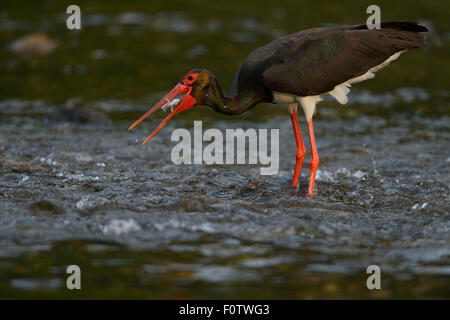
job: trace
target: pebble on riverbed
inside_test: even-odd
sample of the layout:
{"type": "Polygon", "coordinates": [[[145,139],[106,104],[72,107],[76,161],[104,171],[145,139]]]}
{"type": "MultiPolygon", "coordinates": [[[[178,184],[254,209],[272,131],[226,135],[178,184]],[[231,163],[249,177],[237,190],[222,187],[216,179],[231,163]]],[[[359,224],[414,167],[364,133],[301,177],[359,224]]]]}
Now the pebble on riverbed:
{"type": "Polygon", "coordinates": [[[50,54],[57,46],[57,42],[51,39],[47,34],[43,33],[32,33],[16,40],[9,45],[9,49],[14,52],[18,54],[23,54],[35,56],[46,56],[50,54]]]}
{"type": "Polygon", "coordinates": [[[82,106],[83,101],[77,98],[73,98],[68,100],[65,105],[57,108],[50,114],[47,116],[47,120],[54,122],[66,122],[86,124],[90,123],[97,124],[110,124],[111,122],[108,116],[103,113],[96,111],[88,110],[82,106]]]}
{"type": "Polygon", "coordinates": [[[64,213],[63,209],[55,205],[51,202],[47,200],[41,200],[31,204],[30,208],[33,212],[34,214],[39,215],[44,215],[55,214],[55,215],[64,213]]]}

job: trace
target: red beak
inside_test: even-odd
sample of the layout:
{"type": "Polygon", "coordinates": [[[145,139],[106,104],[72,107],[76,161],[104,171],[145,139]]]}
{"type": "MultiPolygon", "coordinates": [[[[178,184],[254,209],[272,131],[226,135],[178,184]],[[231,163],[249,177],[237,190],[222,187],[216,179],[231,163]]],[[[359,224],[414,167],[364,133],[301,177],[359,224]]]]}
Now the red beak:
{"type": "Polygon", "coordinates": [[[128,131],[132,129],[137,125],[156,111],[164,107],[171,107],[173,108],[171,112],[160,124],[155,130],[142,144],[144,144],[154,137],[175,115],[182,111],[189,109],[194,106],[196,102],[195,98],[190,95],[192,87],[184,85],[179,83],[163,98],[154,106],[129,127],[128,131]],[[182,99],[178,102],[175,98],[184,93],[186,93],[182,99]],[[174,109],[173,107],[174,103],[178,103],[174,109]]]}

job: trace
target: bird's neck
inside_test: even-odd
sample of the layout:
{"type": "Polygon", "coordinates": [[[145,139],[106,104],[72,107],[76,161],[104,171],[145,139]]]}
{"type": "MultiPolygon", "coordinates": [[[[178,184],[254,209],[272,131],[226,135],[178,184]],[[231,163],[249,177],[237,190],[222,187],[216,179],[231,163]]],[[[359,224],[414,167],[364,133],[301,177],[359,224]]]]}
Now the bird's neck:
{"type": "Polygon", "coordinates": [[[243,113],[247,111],[263,100],[262,98],[256,95],[251,93],[251,91],[238,92],[229,97],[225,96],[217,80],[213,79],[207,91],[207,95],[205,98],[205,104],[209,106],[219,113],[230,115],[235,115],[243,113]]]}

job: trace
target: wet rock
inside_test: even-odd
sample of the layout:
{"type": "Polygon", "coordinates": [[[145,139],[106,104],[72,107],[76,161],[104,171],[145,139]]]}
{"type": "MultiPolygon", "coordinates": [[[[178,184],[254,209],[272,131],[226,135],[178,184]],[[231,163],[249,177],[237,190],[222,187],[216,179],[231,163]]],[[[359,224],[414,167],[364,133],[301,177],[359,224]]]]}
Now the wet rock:
{"type": "Polygon", "coordinates": [[[54,110],[47,118],[50,122],[66,122],[86,124],[90,123],[95,124],[110,124],[111,121],[107,115],[98,111],[88,110],[82,106],[82,99],[75,98],[67,101],[65,105],[54,110]]]}
{"type": "Polygon", "coordinates": [[[51,202],[47,200],[40,200],[40,201],[33,203],[30,207],[34,214],[39,215],[48,215],[55,214],[55,215],[63,213],[63,209],[57,206],[51,202]]]}
{"type": "Polygon", "coordinates": [[[18,54],[25,54],[35,56],[46,56],[50,54],[57,46],[56,41],[52,40],[47,34],[43,33],[32,33],[16,40],[9,45],[10,50],[18,54]]]}

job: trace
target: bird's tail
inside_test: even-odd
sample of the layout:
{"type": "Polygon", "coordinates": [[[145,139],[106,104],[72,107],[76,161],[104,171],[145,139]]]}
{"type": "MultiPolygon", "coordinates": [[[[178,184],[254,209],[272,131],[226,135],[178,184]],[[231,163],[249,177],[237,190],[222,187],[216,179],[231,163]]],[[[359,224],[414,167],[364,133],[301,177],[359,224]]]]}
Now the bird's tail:
{"type": "MultiPolygon", "coordinates": [[[[418,25],[418,23],[414,22],[407,22],[401,21],[403,22],[382,22],[380,27],[382,28],[380,29],[391,29],[404,31],[417,32],[428,32],[429,30],[424,26],[418,25]]],[[[358,25],[353,29],[358,30],[368,29],[366,24],[362,25],[358,25]]]]}
{"type": "MultiPolygon", "coordinates": [[[[387,36],[391,40],[391,44],[399,50],[407,50],[422,47],[426,45],[426,40],[425,36],[420,33],[429,31],[425,26],[420,25],[415,22],[383,22],[377,32],[381,32],[387,36]]],[[[354,30],[368,30],[367,25],[361,25],[355,26],[354,30]]]]}

